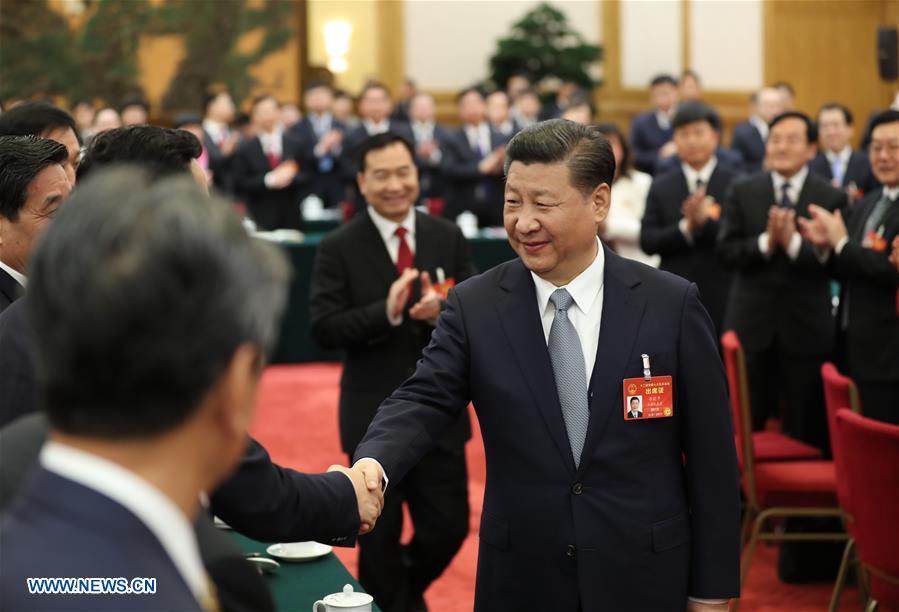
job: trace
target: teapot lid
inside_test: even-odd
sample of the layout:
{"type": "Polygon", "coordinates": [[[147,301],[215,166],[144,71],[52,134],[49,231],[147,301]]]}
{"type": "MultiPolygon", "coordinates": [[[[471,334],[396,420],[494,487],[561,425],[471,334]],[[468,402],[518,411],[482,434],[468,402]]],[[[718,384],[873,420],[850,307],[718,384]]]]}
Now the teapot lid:
{"type": "Polygon", "coordinates": [[[352,585],[346,583],[343,588],[342,592],[328,595],[324,598],[324,602],[329,606],[341,608],[349,608],[366,605],[373,602],[373,597],[368,594],[360,592],[355,592],[352,585]]]}

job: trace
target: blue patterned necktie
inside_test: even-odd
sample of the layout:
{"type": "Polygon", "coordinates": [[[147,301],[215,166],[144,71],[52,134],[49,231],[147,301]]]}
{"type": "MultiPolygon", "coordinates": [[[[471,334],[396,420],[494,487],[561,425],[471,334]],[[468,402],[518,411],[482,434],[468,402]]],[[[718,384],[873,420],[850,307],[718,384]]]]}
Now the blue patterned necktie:
{"type": "Polygon", "coordinates": [[[556,387],[569,440],[576,467],[578,466],[585,441],[589,418],[589,410],[585,363],[581,345],[576,329],[568,317],[568,310],[574,300],[565,288],[555,289],[549,299],[556,309],[548,340],[548,349],[555,377],[556,387]]]}
{"type": "Polygon", "coordinates": [[[844,176],[844,169],[839,157],[835,157],[831,163],[831,170],[834,183],[838,185],[842,185],[843,180],[844,176]]]}
{"type": "Polygon", "coordinates": [[[794,207],[794,203],[789,195],[790,182],[784,182],[781,188],[782,190],[782,196],[780,204],[781,208],[790,209],[794,207]]]}

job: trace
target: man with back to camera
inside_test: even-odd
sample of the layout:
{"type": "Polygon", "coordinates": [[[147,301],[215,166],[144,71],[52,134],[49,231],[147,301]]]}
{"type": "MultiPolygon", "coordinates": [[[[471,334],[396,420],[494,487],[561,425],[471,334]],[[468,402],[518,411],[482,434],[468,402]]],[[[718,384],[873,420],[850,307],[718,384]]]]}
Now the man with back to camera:
{"type": "Polygon", "coordinates": [[[838,321],[845,349],[848,372],[858,386],[863,415],[899,425],[899,277],[889,260],[890,244],[899,244],[899,123],[899,111],[885,111],[875,117],[872,123],[872,138],[869,150],[874,176],[884,186],[870,193],[849,210],[845,223],[840,212],[832,213],[815,206],[810,207],[812,221],[802,220],[803,236],[831,253],[833,269],[843,286],[838,321]]]}
{"type": "Polygon", "coordinates": [[[655,173],[657,164],[675,154],[677,149],[671,139],[672,135],[671,121],[677,108],[678,100],[677,82],[671,75],[663,74],[653,78],[650,84],[650,101],[653,109],[635,117],[631,126],[630,141],[635,160],[634,165],[638,170],[651,174],[655,173]]]}
{"type": "MultiPolygon", "coordinates": [[[[0,313],[20,296],[26,285],[27,265],[36,239],[51,220],[70,192],[72,187],[64,167],[67,159],[66,147],[57,142],[32,136],[0,136],[0,313]]],[[[10,420],[7,406],[3,404],[0,408],[0,425],[10,420]]]]}
{"type": "Polygon", "coordinates": [[[828,442],[820,367],[832,355],[834,348],[834,321],[832,313],[830,281],[826,269],[826,253],[801,237],[796,225],[798,217],[807,217],[810,205],[816,204],[829,211],[846,207],[846,194],[834,188],[824,179],[808,171],[807,163],[815,156],[817,135],[814,123],[803,113],[790,112],[779,115],[772,120],[766,146],[766,163],[770,170],[756,173],[734,183],[724,205],[717,249],[723,262],[734,270],[734,278],[725,316],[724,329],[736,330],[745,350],[754,429],[762,430],[769,416],[777,416],[783,406],[783,428],[786,433],[821,449],[827,448],[828,442]]]}
{"type": "Polygon", "coordinates": [[[484,438],[487,470],[475,599],[475,610],[723,610],[739,590],[739,504],[738,474],[725,379],[713,326],[691,282],[619,257],[600,243],[596,233],[608,210],[615,162],[611,147],[596,128],[556,119],[523,130],[508,144],[506,165],[505,228],[519,257],[466,281],[453,290],[415,373],[384,402],[355,454],[357,467],[367,472],[370,487],[377,487],[385,473],[394,487],[473,400],[484,438]],[[646,369],[668,416],[625,420],[626,390],[642,388],[646,369]],[[671,382],[675,393],[660,391],[671,382]]]}
{"type": "MultiPolygon", "coordinates": [[[[366,533],[374,523],[380,510],[380,500],[372,500],[359,475],[350,473],[350,483],[336,474],[304,474],[273,464],[264,447],[250,437],[250,445],[237,471],[210,495],[212,511],[236,530],[250,537],[266,541],[293,541],[315,539],[337,545],[350,545],[357,530],[366,533]]],[[[199,142],[188,133],[152,126],[136,126],[106,132],[98,136],[87,150],[79,172],[79,180],[104,168],[124,162],[139,163],[157,179],[173,175],[191,173],[201,189],[205,189],[205,178],[194,160],[200,151],[199,142]]],[[[0,374],[0,399],[20,413],[35,412],[35,383],[30,354],[30,340],[25,333],[24,310],[18,302],[0,316],[0,355],[4,359],[0,374]]],[[[36,453],[18,437],[23,432],[42,438],[46,428],[45,423],[20,423],[21,419],[3,431],[4,468],[0,488],[5,493],[17,490],[21,474],[10,473],[8,451],[25,455],[36,453]]],[[[236,585],[230,574],[223,577],[223,584],[214,569],[209,569],[225,599],[242,593],[232,593],[236,585]]],[[[20,455],[16,462],[26,466],[32,462],[20,455]]],[[[205,563],[210,551],[203,549],[205,563]]],[[[203,525],[198,521],[197,529],[200,534],[203,525]]],[[[208,540],[201,539],[201,547],[208,540]]]]}
{"type": "Polygon", "coordinates": [[[715,258],[715,243],[719,227],[721,205],[731,183],[738,174],[733,168],[721,163],[715,154],[720,137],[720,126],[717,114],[703,103],[687,102],[680,106],[672,121],[673,137],[681,163],[678,168],[654,178],[647,199],[646,209],[641,225],[641,247],[647,254],[661,254],[661,269],[677,274],[697,284],[702,301],[711,316],[719,335],[722,330],[725,306],[731,282],[731,273],[715,258]]]}
{"type": "Polygon", "coordinates": [[[177,610],[218,609],[218,598],[203,567],[191,524],[200,510],[200,493],[214,489],[235,467],[244,453],[258,380],[286,298],[287,265],[275,251],[249,238],[226,202],[209,198],[188,178],[154,182],[138,170],[120,170],[84,183],[38,245],[25,302],[34,333],[35,364],[51,432],[40,453],[40,462],[0,524],[3,553],[0,563],[0,604],[7,610],[65,610],[84,607],[96,610],[177,610]],[[141,595],[39,594],[28,592],[27,576],[154,578],[155,593],[141,595]]]}
{"type": "MultiPolygon", "coordinates": [[[[364,140],[357,148],[358,188],[368,203],[368,209],[321,241],[313,273],[310,302],[311,334],[324,348],[339,348],[345,351],[339,403],[341,446],[351,459],[379,404],[412,372],[431,333],[444,301],[433,283],[461,282],[474,273],[466,242],[459,229],[449,221],[415,211],[419,188],[412,144],[395,134],[385,133],[364,140]]],[[[423,593],[449,564],[468,533],[467,475],[464,446],[471,433],[467,413],[461,413],[404,481],[390,491],[376,530],[360,539],[359,580],[384,611],[422,610],[424,606],[423,593]],[[403,500],[408,504],[416,535],[408,546],[401,546],[403,500]]]]}

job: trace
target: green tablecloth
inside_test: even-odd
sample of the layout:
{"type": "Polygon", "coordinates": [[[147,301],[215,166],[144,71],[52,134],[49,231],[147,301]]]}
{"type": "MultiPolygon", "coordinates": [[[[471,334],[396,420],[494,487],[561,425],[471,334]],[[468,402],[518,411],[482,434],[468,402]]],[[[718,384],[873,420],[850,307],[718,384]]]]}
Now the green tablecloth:
{"type": "MultiPolygon", "coordinates": [[[[340,353],[320,350],[311,337],[309,326],[309,299],[311,276],[316,250],[325,233],[307,233],[303,242],[286,242],[281,244],[288,256],[293,269],[293,277],[289,293],[288,306],[284,316],[278,344],[272,358],[273,363],[288,363],[318,361],[336,361],[340,359],[340,353]]],[[[505,238],[483,237],[469,239],[473,261],[479,271],[485,271],[516,256],[505,238]]]]}
{"type": "MultiPolygon", "coordinates": [[[[278,612],[310,612],[315,601],[329,594],[341,592],[345,584],[351,584],[356,591],[364,591],[335,555],[331,553],[325,557],[305,563],[291,563],[278,561],[282,565],[275,574],[266,574],[266,579],[269,584],[278,612]]],[[[265,551],[268,545],[253,540],[232,531],[228,533],[244,552],[256,552],[268,557],[265,551]]],[[[372,610],[379,610],[375,605],[372,610]]]]}

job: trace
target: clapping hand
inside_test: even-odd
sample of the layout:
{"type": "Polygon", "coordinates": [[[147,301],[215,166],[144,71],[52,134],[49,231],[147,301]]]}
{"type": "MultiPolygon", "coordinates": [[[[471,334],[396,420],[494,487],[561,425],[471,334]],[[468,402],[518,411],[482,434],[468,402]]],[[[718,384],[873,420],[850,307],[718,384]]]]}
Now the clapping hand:
{"type": "Polygon", "coordinates": [[[412,319],[423,321],[433,321],[439,316],[441,308],[442,299],[439,293],[434,287],[430,279],[428,271],[425,271],[420,274],[421,282],[421,299],[410,309],[409,314],[412,319]]]}
{"type": "Polygon", "coordinates": [[[810,219],[800,219],[799,223],[803,238],[817,247],[822,248],[834,248],[847,234],[845,223],[839,210],[832,213],[812,203],[809,207],[810,219]]]}
{"type": "Polygon", "coordinates": [[[897,271],[899,271],[899,236],[896,236],[892,243],[892,251],[889,257],[889,261],[897,268],[897,271]]]}
{"type": "Polygon", "coordinates": [[[706,199],[706,193],[704,188],[700,188],[695,191],[684,200],[681,211],[688,224],[689,229],[692,233],[704,226],[708,218],[708,209],[709,205],[706,199]]]}

